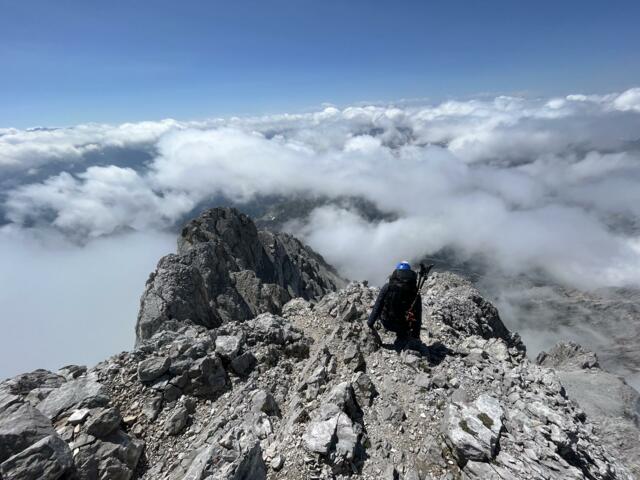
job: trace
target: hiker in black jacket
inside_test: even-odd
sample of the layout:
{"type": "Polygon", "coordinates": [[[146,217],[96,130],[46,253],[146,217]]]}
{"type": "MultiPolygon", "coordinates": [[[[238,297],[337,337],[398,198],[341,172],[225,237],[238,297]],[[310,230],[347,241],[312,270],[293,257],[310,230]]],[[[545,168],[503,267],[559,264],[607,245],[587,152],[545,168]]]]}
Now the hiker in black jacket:
{"type": "Polygon", "coordinates": [[[396,347],[402,347],[413,339],[419,341],[422,321],[422,301],[418,289],[418,275],[412,270],[409,262],[402,262],[397,265],[388,282],[382,288],[380,292],[367,322],[377,343],[381,343],[380,338],[375,328],[376,321],[380,319],[383,326],[388,330],[396,333],[396,347]]]}

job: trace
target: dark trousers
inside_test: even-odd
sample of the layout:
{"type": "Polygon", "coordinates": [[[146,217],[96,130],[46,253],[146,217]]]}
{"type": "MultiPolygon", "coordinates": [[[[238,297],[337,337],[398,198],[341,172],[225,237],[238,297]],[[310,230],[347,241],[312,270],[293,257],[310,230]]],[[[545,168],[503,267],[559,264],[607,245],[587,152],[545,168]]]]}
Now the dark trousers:
{"type": "MultiPolygon", "coordinates": [[[[380,319],[382,324],[386,330],[396,333],[398,338],[405,338],[407,339],[412,337],[411,329],[406,319],[406,318],[384,318],[380,319]]],[[[417,325],[417,331],[420,332],[420,325],[417,325]]]]}

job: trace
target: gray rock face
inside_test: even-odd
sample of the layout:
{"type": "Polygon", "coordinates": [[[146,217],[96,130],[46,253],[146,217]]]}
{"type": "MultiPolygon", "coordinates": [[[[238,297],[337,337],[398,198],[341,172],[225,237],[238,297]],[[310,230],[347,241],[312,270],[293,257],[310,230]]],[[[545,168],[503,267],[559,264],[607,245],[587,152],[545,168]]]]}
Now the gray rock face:
{"type": "Polygon", "coordinates": [[[442,431],[445,439],[458,463],[464,466],[468,460],[479,461],[492,461],[495,457],[500,433],[502,429],[504,412],[497,399],[483,393],[472,405],[468,405],[452,402],[448,407],[443,418],[442,431]]]}
{"type": "MultiPolygon", "coordinates": [[[[116,407],[105,408],[111,401],[108,389],[98,381],[96,372],[86,373],[86,368],[71,366],[60,370],[68,372],[64,376],[42,371],[37,371],[0,383],[0,479],[48,479],[67,478],[75,480],[111,479],[118,480],[129,480],[132,476],[142,452],[144,443],[129,436],[120,429],[121,418],[116,407]],[[35,398],[39,399],[37,409],[30,404],[35,398]],[[34,396],[34,392],[43,393],[42,398],[34,396]]],[[[118,370],[109,370],[113,376],[118,370]]]]}
{"type": "Polygon", "coordinates": [[[569,370],[599,368],[599,364],[598,359],[595,353],[585,350],[582,346],[572,342],[567,343],[560,343],[547,352],[541,352],[536,359],[537,364],[547,367],[569,370]]]}
{"type": "Polygon", "coordinates": [[[53,419],[63,412],[73,407],[92,407],[105,406],[108,402],[108,398],[107,393],[103,385],[98,382],[93,376],[86,376],[70,381],[63,384],[58,388],[52,391],[43,401],[38,404],[37,408],[48,418],[53,419]]]}
{"type": "Polygon", "coordinates": [[[55,433],[50,421],[38,410],[27,403],[21,401],[12,404],[0,411],[0,463],[13,456],[43,438],[55,433]]]}
{"type": "Polygon", "coordinates": [[[471,283],[449,272],[438,272],[430,275],[423,291],[423,300],[427,313],[434,322],[438,322],[462,334],[476,335],[486,338],[499,338],[505,341],[509,347],[514,347],[524,352],[525,348],[517,334],[508,331],[501,319],[497,310],[492,304],[484,299],[471,283]]]}
{"type": "Polygon", "coordinates": [[[248,319],[264,312],[278,313],[284,304],[293,297],[316,298],[343,285],[343,281],[322,257],[290,235],[282,233],[259,232],[250,218],[234,209],[219,208],[206,211],[185,226],[178,241],[178,253],[164,257],[148,281],[143,295],[136,330],[137,342],[150,338],[156,331],[173,329],[186,320],[210,328],[218,326],[227,321],[248,319]]]}
{"type": "Polygon", "coordinates": [[[6,480],[57,480],[70,470],[73,464],[71,452],[67,444],[56,433],[43,438],[0,464],[0,477],[6,480]]]}
{"type": "Polygon", "coordinates": [[[640,446],[637,440],[640,436],[640,394],[626,383],[622,378],[605,371],[599,367],[597,356],[574,343],[562,343],[557,345],[548,352],[542,352],[537,359],[539,364],[554,368],[559,379],[570,398],[574,399],[584,411],[589,419],[597,426],[603,440],[619,459],[620,457],[636,476],[640,478],[640,446]]]}
{"type": "Polygon", "coordinates": [[[144,445],[142,441],[131,437],[120,430],[118,430],[99,440],[93,440],[89,435],[79,436],[72,444],[77,449],[74,453],[74,462],[79,478],[83,480],[96,479],[102,479],[127,480],[131,479],[141,456],[144,445]]]}
{"type": "MultiPolygon", "coordinates": [[[[85,402],[87,395],[77,395],[55,417],[56,429],[73,453],[73,468],[81,479],[130,479],[137,465],[136,477],[142,480],[227,479],[371,478],[424,479],[434,478],[495,479],[563,479],[631,480],[632,475],[618,459],[626,458],[601,437],[601,427],[571,400],[554,370],[530,363],[512,342],[512,335],[483,337],[485,318],[475,315],[456,318],[453,327],[428,310],[434,306],[426,302],[423,338],[429,338],[426,346],[414,345],[399,354],[390,348],[376,348],[363,321],[378,291],[358,283],[328,295],[315,305],[298,298],[284,306],[282,317],[269,313],[241,322],[228,321],[213,331],[203,326],[183,325],[141,342],[135,351],[122,353],[48,393],[55,400],[68,383],[90,379],[103,385],[110,398],[109,405],[93,407],[83,423],[70,418],[85,402]],[[154,358],[170,358],[170,367],[153,381],[141,381],[137,373],[141,363],[154,358]],[[117,416],[99,433],[90,425],[116,407],[124,417],[112,432],[117,416]],[[239,376],[233,363],[245,355],[255,359],[255,366],[239,376]],[[342,321],[343,312],[358,312],[351,321],[342,321]],[[235,339],[230,350],[219,348],[229,338],[235,339]],[[364,361],[363,369],[353,370],[357,362],[358,352],[364,361]],[[145,444],[145,462],[138,462],[145,444]]],[[[456,311],[474,311],[474,301],[463,288],[451,302],[456,311]]],[[[7,408],[28,402],[0,387],[0,404],[7,408]]],[[[443,275],[432,288],[442,291],[456,290],[443,275]]],[[[570,371],[595,375],[599,368],[570,371]]],[[[394,337],[381,331],[385,345],[394,337]]],[[[446,312],[446,301],[437,307],[446,312]]]]}
{"type": "Polygon", "coordinates": [[[168,371],[171,363],[170,359],[167,357],[151,357],[139,363],[138,370],[138,377],[141,381],[146,382],[153,381],[168,371]]]}
{"type": "Polygon", "coordinates": [[[334,469],[342,469],[351,465],[355,458],[361,432],[363,427],[355,421],[361,419],[361,412],[357,404],[352,386],[347,382],[343,382],[332,389],[315,412],[302,438],[305,448],[311,452],[319,454],[327,459],[334,469]]]}
{"type": "Polygon", "coordinates": [[[254,393],[252,400],[252,410],[258,412],[262,412],[270,416],[280,416],[280,410],[276,400],[271,393],[264,390],[259,390],[254,393]]]}
{"type": "Polygon", "coordinates": [[[216,348],[216,353],[217,353],[224,358],[231,360],[237,356],[240,350],[241,343],[241,339],[237,336],[226,335],[222,335],[217,337],[215,342],[216,348]]]}
{"type": "Polygon", "coordinates": [[[119,426],[122,419],[120,414],[117,408],[111,407],[113,408],[99,409],[93,413],[85,425],[85,429],[86,433],[97,438],[103,438],[115,431],[119,426]]]}
{"type": "MultiPolygon", "coordinates": [[[[355,305],[355,310],[362,311],[374,301],[376,290],[352,283],[346,289],[328,295],[314,306],[295,300],[283,309],[285,317],[316,340],[309,359],[299,376],[297,391],[283,410],[284,425],[267,451],[293,458],[300,455],[299,449],[289,446],[292,439],[302,439],[306,451],[317,456],[303,466],[287,462],[277,478],[309,478],[343,474],[347,470],[337,470],[331,454],[337,443],[336,431],[339,398],[322,392],[331,392],[347,378],[351,378],[357,404],[361,410],[365,430],[357,441],[353,460],[344,462],[355,478],[458,478],[479,480],[492,479],[632,479],[631,473],[608,448],[582,410],[571,401],[553,370],[530,364],[516,336],[500,329],[496,318],[490,321],[486,316],[494,310],[474,297],[465,282],[452,275],[436,275],[423,291],[424,309],[423,338],[430,337],[426,346],[408,345],[412,350],[398,354],[388,348],[376,348],[361,321],[339,322],[340,314],[355,305]],[[341,359],[354,342],[365,355],[366,373],[353,373],[341,359]],[[374,397],[358,394],[366,383],[365,374],[379,394],[374,397]]],[[[388,346],[394,336],[382,331],[383,343],[388,346]]],[[[358,421],[352,421],[356,434],[358,421]]]]}
{"type": "Polygon", "coordinates": [[[15,395],[21,396],[35,406],[47,396],[52,390],[57,388],[65,382],[65,378],[61,375],[55,374],[46,370],[40,369],[32,372],[19,375],[6,381],[4,385],[4,390],[8,393],[15,395]]]}
{"type": "Polygon", "coordinates": [[[180,405],[172,412],[165,422],[165,430],[168,435],[176,435],[180,433],[186,427],[188,419],[188,411],[184,406],[180,405]]]}

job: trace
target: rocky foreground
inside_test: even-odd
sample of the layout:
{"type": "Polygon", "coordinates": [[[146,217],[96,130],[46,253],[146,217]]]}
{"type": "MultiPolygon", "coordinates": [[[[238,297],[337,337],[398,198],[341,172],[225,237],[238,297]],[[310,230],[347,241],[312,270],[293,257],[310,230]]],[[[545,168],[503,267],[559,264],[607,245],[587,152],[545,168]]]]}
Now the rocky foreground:
{"type": "Polygon", "coordinates": [[[380,349],[373,343],[364,322],[378,291],[363,283],[353,283],[334,293],[341,280],[322,258],[291,237],[283,237],[296,248],[279,247],[281,240],[257,232],[251,221],[232,210],[211,210],[182,232],[178,254],[161,260],[143,295],[136,348],[115,356],[90,369],[72,365],[55,372],[39,370],[0,383],[0,477],[4,479],[187,479],[191,480],[328,479],[633,479],[640,471],[638,439],[638,392],[599,368],[596,356],[575,345],[562,345],[530,362],[520,338],[506,329],[494,307],[467,282],[449,273],[435,273],[423,288],[423,343],[396,353],[390,336],[382,335],[385,343],[380,349]],[[246,250],[243,236],[247,231],[252,248],[246,250]],[[300,281],[289,289],[286,279],[300,281]]]}

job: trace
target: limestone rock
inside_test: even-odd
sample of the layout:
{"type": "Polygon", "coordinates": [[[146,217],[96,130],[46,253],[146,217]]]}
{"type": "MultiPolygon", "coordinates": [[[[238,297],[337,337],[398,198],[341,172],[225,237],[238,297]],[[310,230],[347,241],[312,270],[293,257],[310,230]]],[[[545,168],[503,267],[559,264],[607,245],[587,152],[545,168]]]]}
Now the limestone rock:
{"type": "Polygon", "coordinates": [[[171,363],[170,359],[166,357],[152,357],[140,362],[138,369],[138,378],[143,382],[149,382],[154,380],[161,376],[168,371],[171,363]]]}
{"type": "Polygon", "coordinates": [[[109,479],[126,480],[131,478],[141,457],[144,446],[144,442],[131,437],[120,430],[117,430],[102,439],[89,441],[82,443],[74,442],[74,463],[81,479],[109,479]]]}
{"type": "Polygon", "coordinates": [[[179,405],[168,417],[165,422],[165,430],[168,435],[176,435],[180,434],[187,424],[189,416],[187,409],[183,405],[179,405]]]}
{"type": "Polygon", "coordinates": [[[0,462],[2,462],[38,441],[55,433],[50,421],[38,410],[27,403],[21,402],[17,402],[10,405],[0,412],[0,462]]]}
{"type": "Polygon", "coordinates": [[[122,419],[122,418],[117,408],[112,407],[110,408],[102,409],[92,412],[92,413],[89,419],[85,424],[84,428],[87,434],[91,435],[97,438],[101,438],[107,436],[118,428],[122,419]]]}
{"type": "Polygon", "coordinates": [[[574,343],[557,344],[550,352],[542,352],[537,359],[538,364],[554,367],[564,390],[584,411],[590,420],[596,424],[604,441],[629,467],[635,476],[640,477],[640,448],[636,447],[636,440],[640,434],[640,394],[621,378],[601,369],[595,354],[574,343]]]}
{"type": "Polygon", "coordinates": [[[455,457],[462,466],[469,460],[478,461],[490,461],[495,457],[496,449],[502,428],[504,412],[497,399],[488,395],[483,394],[471,405],[451,403],[446,411],[442,426],[442,432],[455,457]]]}
{"type": "Polygon", "coordinates": [[[322,404],[316,411],[302,438],[306,449],[322,456],[335,468],[342,469],[351,463],[355,458],[362,428],[355,422],[360,420],[362,413],[356,402],[352,386],[349,382],[340,383],[326,395],[322,404]]]}
{"type": "Polygon", "coordinates": [[[83,365],[67,365],[67,366],[60,368],[57,373],[63,377],[67,380],[72,380],[77,378],[85,374],[87,370],[87,367],[83,365]]]}
{"type": "Polygon", "coordinates": [[[43,438],[0,464],[0,477],[6,480],[57,480],[70,470],[73,464],[72,456],[68,446],[58,435],[53,434],[43,438]]]}
{"type": "Polygon", "coordinates": [[[236,357],[231,361],[230,365],[233,372],[240,376],[246,376],[254,369],[258,362],[254,354],[250,352],[244,352],[244,353],[236,357]]]}
{"type": "Polygon", "coordinates": [[[344,282],[322,257],[293,237],[283,233],[259,232],[250,218],[234,209],[216,208],[204,212],[185,226],[178,241],[178,253],[164,257],[148,281],[142,299],[136,330],[138,343],[163,329],[175,329],[186,320],[211,328],[227,321],[248,319],[266,311],[278,314],[284,304],[293,297],[316,298],[343,285],[344,282]]]}
{"type": "Polygon", "coordinates": [[[238,354],[240,350],[241,344],[241,338],[237,336],[226,335],[222,335],[217,337],[215,342],[216,346],[216,352],[224,358],[231,360],[235,358],[238,354]]]}
{"type": "Polygon", "coordinates": [[[572,342],[556,344],[549,352],[541,352],[536,359],[536,362],[541,365],[554,368],[560,368],[564,370],[583,369],[599,368],[599,364],[597,356],[592,352],[585,350],[581,345],[572,342]]]}
{"type": "Polygon", "coordinates": [[[433,319],[441,322],[461,333],[476,335],[486,338],[499,338],[505,341],[509,347],[514,347],[524,353],[525,349],[518,334],[510,333],[502,321],[496,308],[482,297],[478,291],[467,281],[448,272],[437,272],[430,275],[423,289],[423,303],[426,307],[424,312],[433,319]]]}
{"type": "MultiPolygon", "coordinates": [[[[41,401],[53,390],[58,388],[65,382],[65,378],[62,376],[43,369],[39,369],[32,372],[22,374],[12,378],[4,382],[4,390],[11,395],[16,395],[26,400],[30,403],[35,406],[41,401]]],[[[3,408],[0,401],[0,409],[3,408]]]]}
{"type": "Polygon", "coordinates": [[[284,465],[284,459],[282,455],[276,455],[278,456],[274,457],[270,463],[270,467],[275,471],[277,471],[281,470],[284,465]]]}
{"type": "Polygon", "coordinates": [[[48,418],[53,419],[63,412],[73,407],[77,408],[86,407],[95,407],[107,405],[109,399],[105,387],[98,382],[94,376],[88,375],[62,384],[59,388],[54,390],[41,402],[36,407],[48,418]]]}
{"type": "Polygon", "coordinates": [[[270,416],[280,416],[280,410],[276,400],[271,393],[264,390],[257,390],[253,395],[251,403],[252,403],[252,410],[257,412],[261,412],[265,413],[270,416]]]}
{"type": "Polygon", "coordinates": [[[352,384],[358,404],[364,406],[371,406],[375,397],[379,394],[370,377],[366,374],[362,372],[357,372],[352,379],[352,384]]]}

